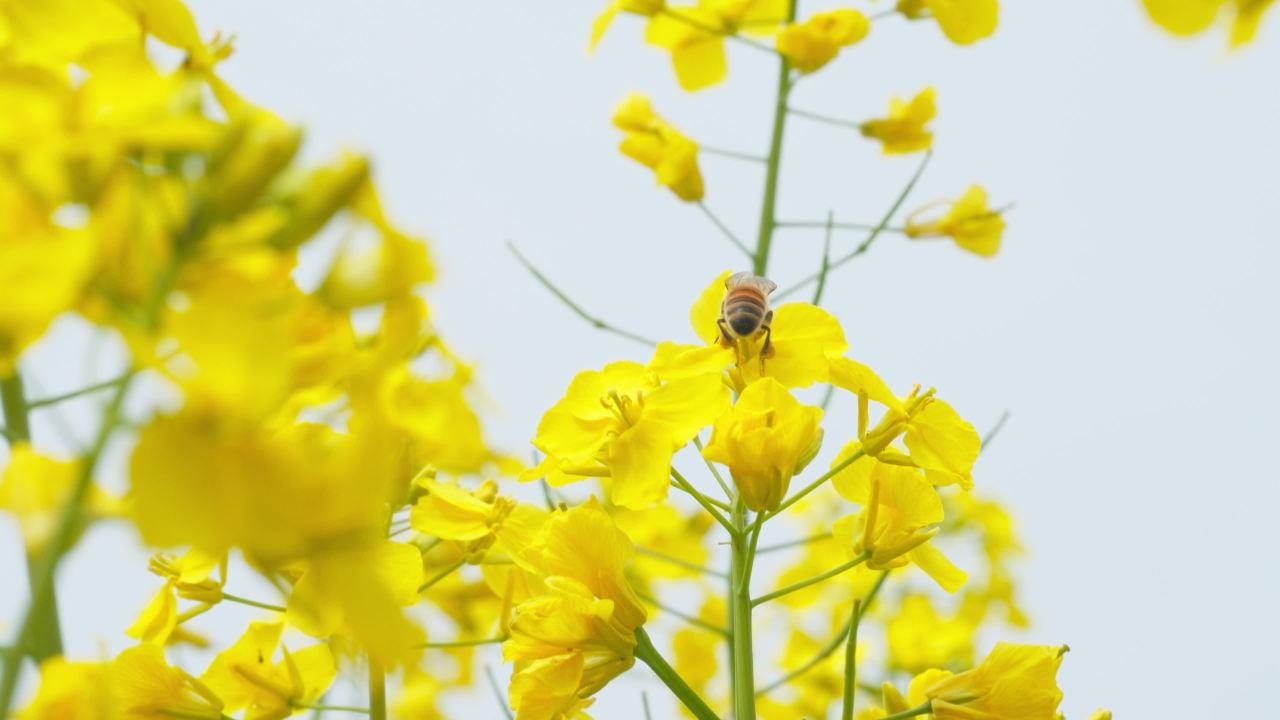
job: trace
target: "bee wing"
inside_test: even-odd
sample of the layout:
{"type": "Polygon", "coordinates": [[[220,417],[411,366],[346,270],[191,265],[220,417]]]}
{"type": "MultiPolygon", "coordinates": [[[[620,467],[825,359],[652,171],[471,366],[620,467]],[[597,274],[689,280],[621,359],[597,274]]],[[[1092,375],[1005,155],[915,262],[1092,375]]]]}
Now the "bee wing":
{"type": "Polygon", "coordinates": [[[744,271],[736,273],[726,279],[726,289],[731,290],[740,286],[752,286],[767,296],[777,289],[777,285],[773,281],[744,271]]]}

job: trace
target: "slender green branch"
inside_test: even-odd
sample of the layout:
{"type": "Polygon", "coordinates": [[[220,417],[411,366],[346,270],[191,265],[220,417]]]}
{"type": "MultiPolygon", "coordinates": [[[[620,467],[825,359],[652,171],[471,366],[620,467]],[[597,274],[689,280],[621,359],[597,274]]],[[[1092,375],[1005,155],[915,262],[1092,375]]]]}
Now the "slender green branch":
{"type": "Polygon", "coordinates": [[[727,579],[729,575],[722,571],[704,566],[664,553],[641,546],[636,546],[636,552],[642,555],[699,573],[727,579]]]}
{"type": "Polygon", "coordinates": [[[699,452],[699,455],[725,494],[726,497],[732,499],[735,493],[725,481],[713,462],[712,462],[702,455],[704,447],[699,437],[695,434],[693,441],[699,452]]]}
{"type": "Polygon", "coordinates": [[[465,564],[465,558],[461,558],[451,563],[425,582],[418,588],[417,592],[421,593],[425,591],[441,581],[465,564]]]}
{"type": "MultiPolygon", "coordinates": [[[[825,226],[824,244],[817,284],[811,303],[816,306],[820,304],[825,287],[827,275],[830,268],[830,249],[834,217],[833,211],[829,211],[825,226]]],[[[829,386],[828,398],[834,386],[829,386]]]]}
{"type": "MultiPolygon", "coordinates": [[[[932,156],[932,150],[926,152],[917,169],[878,224],[861,244],[851,252],[830,263],[830,269],[834,270],[844,265],[868,251],[874,242],[884,231],[888,226],[889,222],[902,206],[922,176],[932,156]]],[[[818,275],[814,274],[800,281],[785,290],[775,293],[774,297],[780,299],[790,295],[812,282],[818,280],[818,275]]]]}
{"type": "Polygon", "coordinates": [[[555,498],[550,485],[545,478],[539,480],[544,500],[548,510],[555,510],[559,504],[555,498]]]}
{"type": "Polygon", "coordinates": [[[884,571],[860,604],[856,615],[851,622],[847,622],[836,635],[809,660],[799,667],[756,691],[757,697],[768,693],[786,684],[807,672],[823,662],[843,644],[848,636],[853,623],[858,623],[868,610],[884,584],[890,571],[884,571]]]}
{"type": "Polygon", "coordinates": [[[787,107],[788,114],[826,124],[846,128],[861,130],[863,123],[812,112],[792,107],[787,107]]]}
{"type": "Polygon", "coordinates": [[[506,699],[497,680],[490,666],[485,664],[484,669],[488,683],[503,714],[507,720],[514,720],[514,715],[507,705],[506,699]]]}
{"type": "MultiPolygon", "coordinates": [[[[28,645],[19,645],[10,662],[20,662],[21,652],[25,652],[39,662],[62,653],[62,641],[56,588],[51,584],[47,591],[47,603],[32,608],[32,622],[35,627],[28,645]]],[[[23,379],[16,369],[12,376],[0,380],[0,402],[8,428],[6,433],[12,443],[29,442],[31,437],[30,418],[31,403],[26,399],[23,379]]],[[[40,560],[34,552],[28,551],[26,558],[28,580],[31,594],[35,595],[35,583],[38,579],[34,571],[40,560]]]]}
{"type": "Polygon", "coordinates": [[[820,487],[829,479],[865,455],[864,451],[860,448],[846,458],[830,468],[827,472],[780,504],[778,508],[767,514],[765,521],[783,512],[801,499],[820,487]]]}
{"type": "Polygon", "coordinates": [[[736,535],[738,531],[720,512],[711,501],[693,487],[673,466],[670,473],[676,482],[685,492],[689,494],[723,527],[729,532],[731,536],[736,535]]]}
{"type": "Polygon", "coordinates": [[[652,720],[652,716],[648,698],[647,692],[643,691],[641,693],[642,704],[645,720],[652,720]]]}
{"type": "Polygon", "coordinates": [[[419,647],[430,649],[444,649],[479,646],[504,643],[509,636],[503,635],[495,637],[479,639],[423,643],[419,647]]]}
{"type": "Polygon", "coordinates": [[[635,636],[636,642],[635,657],[652,669],[655,674],[692,713],[697,720],[719,720],[718,716],[707,704],[666,661],[657,650],[642,626],[636,630],[635,636]]]}
{"type": "Polygon", "coordinates": [[[220,597],[224,600],[239,604],[282,613],[286,612],[286,607],[267,603],[254,600],[223,592],[220,597]]]}
{"type": "MultiPolygon", "coordinates": [[[[776,227],[780,228],[801,229],[825,229],[829,227],[833,230],[874,231],[878,226],[877,224],[840,222],[828,224],[824,221],[778,221],[776,227]]],[[[881,231],[902,234],[906,233],[906,227],[888,226],[881,231]]]]}
{"type": "Polygon", "coordinates": [[[986,450],[994,439],[1005,425],[1011,416],[1010,412],[1006,409],[1002,414],[996,423],[981,440],[980,445],[980,450],[986,450]]]}
{"type": "Polygon", "coordinates": [[[832,538],[829,532],[765,546],[758,549],[756,554],[765,554],[813,543],[832,538]]]}
{"type": "Polygon", "coordinates": [[[541,284],[571,310],[575,314],[598,329],[651,347],[656,346],[656,342],[645,337],[617,327],[598,317],[592,315],[575,302],[556,286],[521,254],[512,243],[508,243],[508,248],[518,260],[536,279],[541,284]]]}
{"type": "MultiPolygon", "coordinates": [[[[780,55],[773,122],[766,168],[766,174],[756,248],[754,254],[753,273],[759,276],[766,275],[776,216],[776,206],[781,160],[787,115],[788,98],[793,81],[791,63],[785,55],[780,55]]],[[[795,22],[797,0],[788,0],[785,22],[795,22]]],[[[742,718],[736,720],[751,720],[742,718]]]]}
{"type": "Polygon", "coordinates": [[[780,589],[757,598],[752,601],[753,607],[824,581],[849,570],[865,562],[870,556],[870,551],[865,551],[853,559],[821,574],[812,577],[792,584],[780,589]]]}
{"type": "Polygon", "coordinates": [[[732,230],[711,211],[704,202],[698,201],[696,205],[724,236],[750,260],[754,259],[753,253],[736,235],[732,230]]]}
{"type": "MultiPolygon", "coordinates": [[[[730,507],[727,503],[712,497],[706,496],[705,494],[701,496],[710,504],[726,512],[729,512],[730,507]]],[[[689,494],[685,487],[673,480],[670,483],[671,486],[689,494]]]]}
{"type": "Polygon", "coordinates": [[[842,713],[841,720],[853,720],[856,690],[856,656],[861,600],[855,598],[851,611],[845,659],[842,713]]]}
{"type": "Polygon", "coordinates": [[[694,626],[726,637],[730,636],[730,631],[725,628],[703,620],[698,617],[663,604],[658,600],[647,593],[637,592],[638,597],[643,601],[672,616],[680,619],[694,626]]]}
{"type": "Polygon", "coordinates": [[[76,390],[33,400],[28,403],[28,408],[32,410],[51,405],[57,404],[89,394],[113,388],[129,379],[132,373],[126,373],[117,377],[104,381],[86,386],[76,390]]]}
{"type": "Polygon", "coordinates": [[[371,714],[370,709],[361,707],[353,706],[333,705],[317,703],[309,703],[297,701],[291,701],[290,706],[297,709],[307,709],[322,712],[343,712],[367,715],[371,714]]]}
{"type": "Polygon", "coordinates": [[[384,667],[372,657],[368,656],[369,705],[369,714],[372,720],[386,720],[387,714],[386,689],[386,681],[384,667]]]}
{"type": "Polygon", "coordinates": [[[932,708],[931,701],[928,701],[923,704],[915,708],[890,715],[885,716],[880,720],[904,720],[907,718],[915,717],[932,713],[932,708]]]}
{"type": "Polygon", "coordinates": [[[767,159],[765,157],[742,152],[709,146],[700,142],[698,146],[701,151],[714,155],[722,156],[728,158],[759,163],[766,163],[767,159]]]}
{"type": "Polygon", "coordinates": [[[819,406],[825,413],[828,409],[835,395],[836,386],[832,384],[828,384],[823,397],[819,405],[819,406]]]}

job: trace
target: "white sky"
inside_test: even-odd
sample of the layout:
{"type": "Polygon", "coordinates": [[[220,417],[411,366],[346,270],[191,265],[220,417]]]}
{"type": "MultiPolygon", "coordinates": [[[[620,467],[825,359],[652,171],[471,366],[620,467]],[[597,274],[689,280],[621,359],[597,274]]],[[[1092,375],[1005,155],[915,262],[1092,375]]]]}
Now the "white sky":
{"type": "MultiPolygon", "coordinates": [[[[1276,333],[1280,143],[1280,19],[1272,18],[1254,47],[1229,55],[1222,32],[1187,43],[1155,30],[1135,0],[1086,0],[1070,3],[1005,3],[997,36],[966,50],[946,43],[934,26],[886,20],[831,68],[801,83],[794,106],[855,119],[878,114],[890,96],[937,86],[936,158],[914,197],[918,203],[983,182],[995,203],[1017,202],[1001,256],[985,262],[948,246],[884,237],[868,255],[833,276],[824,303],[843,320],[854,353],[897,386],[931,383],[982,430],[1008,408],[1013,417],[978,469],[977,484],[1012,507],[1031,555],[1021,569],[1022,595],[1036,622],[1024,641],[1071,644],[1060,678],[1070,718],[1104,705],[1123,717],[1230,717],[1261,711],[1276,669],[1280,592],[1271,531],[1280,478],[1268,461],[1277,435],[1276,333]]],[[[429,298],[448,339],[475,363],[497,409],[487,428],[496,443],[522,452],[541,412],[557,399],[573,373],[618,358],[644,359],[645,349],[592,330],[540,289],[503,248],[509,239],[592,311],[641,334],[687,340],[686,306],[711,277],[740,259],[699,213],[654,186],[651,174],[616,153],[611,109],[631,89],[650,93],[659,110],[696,140],[750,152],[765,151],[774,80],[773,62],[749,49],[732,48],[730,81],[693,96],[679,91],[662,53],[641,43],[642,24],[623,16],[593,58],[584,53],[590,21],[604,1],[520,2],[205,0],[193,3],[204,30],[222,29],[239,36],[225,75],[248,97],[308,126],[312,155],[350,145],[372,153],[388,208],[403,224],[430,234],[442,277],[429,298]]],[[[793,117],[786,147],[779,216],[875,221],[912,171],[918,158],[885,158],[855,134],[793,117]]],[[[124,644],[121,632],[150,591],[131,535],[103,529],[70,559],[61,584],[70,647],[85,656],[124,644]]],[[[763,174],[753,165],[705,156],[707,202],[745,238],[753,238],[763,174]]],[[[817,268],[821,233],[795,230],[779,233],[771,275],[784,286],[817,268]]],[[[635,682],[603,692],[596,717],[641,718],[635,682]]],[[[3,578],[19,578],[16,529],[0,523],[3,578]]],[[[0,617],[14,618],[22,582],[0,587],[0,617]]],[[[28,369],[54,371],[57,351],[33,354],[28,369]]],[[[487,694],[464,715],[499,717],[487,694]]],[[[659,708],[663,691],[640,677],[659,708]]],[[[842,235],[837,247],[851,249],[861,236],[842,235]]],[[[801,15],[830,6],[805,1],[801,15]]]]}

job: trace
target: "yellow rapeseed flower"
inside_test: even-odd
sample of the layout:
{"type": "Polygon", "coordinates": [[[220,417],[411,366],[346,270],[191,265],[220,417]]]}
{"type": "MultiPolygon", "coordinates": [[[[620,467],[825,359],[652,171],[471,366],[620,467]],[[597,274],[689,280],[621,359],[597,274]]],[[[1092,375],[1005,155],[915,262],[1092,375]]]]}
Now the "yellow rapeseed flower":
{"type": "Polygon", "coordinates": [[[1063,695],[1056,683],[1056,674],[1067,647],[999,643],[977,668],[924,683],[923,694],[932,704],[932,715],[937,720],[1052,720],[1063,695]]]}
{"type": "Polygon", "coordinates": [[[514,558],[520,570],[528,575],[533,594],[515,607],[510,638],[503,645],[503,657],[515,664],[509,695],[519,720],[555,720],[572,717],[590,704],[590,696],[634,664],[635,630],[643,624],[647,614],[623,574],[634,553],[631,543],[593,499],[579,507],[553,513],[537,532],[531,543],[514,558]]]}
{"type": "Polygon", "coordinates": [[[205,685],[223,700],[225,713],[247,710],[246,716],[259,720],[281,720],[297,712],[297,704],[315,702],[328,688],[336,676],[336,663],[332,652],[326,644],[318,644],[293,652],[279,644],[284,622],[277,620],[268,622],[252,621],[241,637],[215,657],[200,679],[205,685]],[[278,650],[282,655],[280,662],[274,659],[278,650]]]}
{"type": "MultiPolygon", "coordinates": [[[[0,509],[9,512],[16,517],[28,554],[35,555],[42,552],[52,537],[62,511],[75,482],[79,469],[78,463],[53,459],[37,452],[27,443],[21,442],[12,446],[8,462],[0,476],[0,509]]],[[[85,519],[90,520],[118,513],[120,509],[119,502],[93,484],[89,484],[85,501],[85,519]]],[[[72,540],[73,544],[84,528],[83,523],[76,528],[72,540]]]]}
{"type": "Polygon", "coordinates": [[[589,50],[594,50],[618,14],[624,12],[650,17],[661,11],[665,6],[665,0],[612,0],[606,8],[593,20],[589,50]]]}
{"type": "Polygon", "coordinates": [[[816,454],[821,443],[822,431],[819,425],[823,413],[821,409],[801,404],[776,379],[764,377],[748,385],[731,408],[716,420],[710,440],[702,452],[706,459],[726,465],[747,507],[756,512],[776,509],[785,496],[792,477],[801,471],[816,454]]]}
{"type": "Polygon", "coordinates": [[[886,118],[869,120],[861,124],[862,135],[881,141],[883,154],[903,154],[926,150],[931,147],[933,135],[925,126],[936,116],[935,93],[931,86],[923,90],[908,102],[896,97],[891,99],[889,113],[886,118]]]}
{"type": "Polygon", "coordinates": [[[671,456],[714,420],[729,403],[729,393],[717,375],[705,373],[664,383],[639,363],[615,361],[599,371],[584,371],[575,376],[564,396],[541,419],[533,444],[548,456],[540,466],[522,475],[522,479],[545,477],[554,484],[573,482],[591,475],[612,477],[611,498],[616,504],[635,509],[645,509],[663,500],[668,493],[671,456]]]}
{"type": "Polygon", "coordinates": [[[870,23],[864,14],[854,9],[839,9],[815,14],[802,23],[787,25],[776,35],[776,47],[790,62],[793,67],[803,73],[812,73],[834,59],[841,49],[858,42],[866,36],[870,28],[870,23]]]}
{"type": "Polygon", "coordinates": [[[886,624],[886,637],[890,660],[895,666],[913,674],[931,668],[968,667],[973,663],[974,637],[982,618],[962,606],[961,611],[949,616],[940,615],[926,595],[912,594],[904,597],[896,613],[886,624]]]}
{"type": "Polygon", "coordinates": [[[693,202],[700,201],[704,193],[703,182],[697,162],[698,145],[681,133],[654,112],[648,98],[637,94],[632,94],[625,99],[615,112],[613,122],[616,127],[626,133],[619,147],[621,152],[654,171],[659,184],[668,188],[682,200],[693,202]]]}
{"type": "Polygon", "coordinates": [[[979,185],[972,185],[962,197],[954,201],[941,218],[930,220],[920,220],[919,216],[930,209],[932,205],[917,210],[908,217],[905,230],[907,236],[914,239],[940,237],[949,237],[960,247],[983,257],[992,257],[998,252],[1005,225],[1001,212],[988,207],[986,191],[979,185]]]}

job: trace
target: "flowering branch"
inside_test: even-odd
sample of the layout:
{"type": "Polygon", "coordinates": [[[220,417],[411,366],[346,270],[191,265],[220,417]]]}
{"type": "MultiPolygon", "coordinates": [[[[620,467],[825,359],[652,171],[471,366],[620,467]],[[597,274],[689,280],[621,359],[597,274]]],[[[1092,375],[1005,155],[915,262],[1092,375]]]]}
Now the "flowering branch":
{"type": "Polygon", "coordinates": [[[751,603],[753,607],[821,582],[840,574],[861,564],[871,557],[870,551],[865,551],[851,560],[816,576],[792,584],[778,590],[756,598],[751,603]]]}
{"type": "Polygon", "coordinates": [[[719,720],[717,715],[666,661],[656,649],[646,631],[641,627],[635,630],[635,657],[650,667],[658,677],[694,715],[697,720],[719,720]]]}

